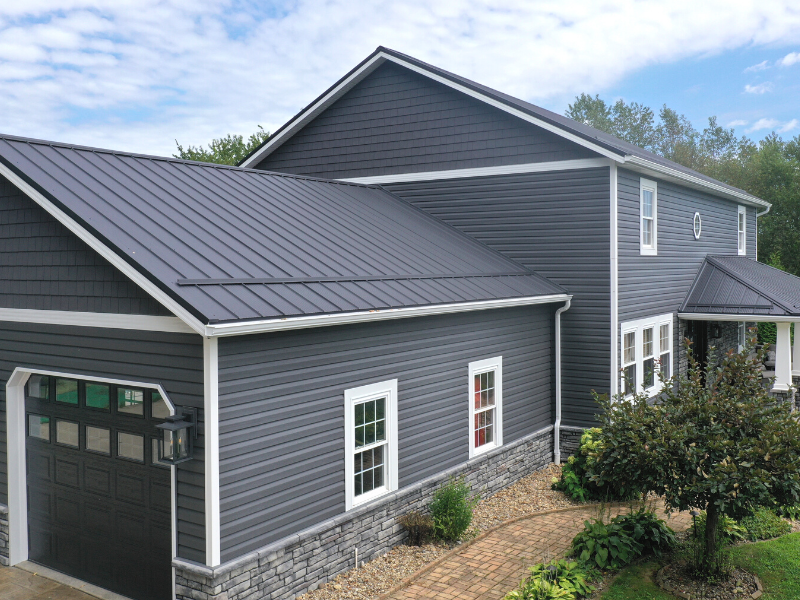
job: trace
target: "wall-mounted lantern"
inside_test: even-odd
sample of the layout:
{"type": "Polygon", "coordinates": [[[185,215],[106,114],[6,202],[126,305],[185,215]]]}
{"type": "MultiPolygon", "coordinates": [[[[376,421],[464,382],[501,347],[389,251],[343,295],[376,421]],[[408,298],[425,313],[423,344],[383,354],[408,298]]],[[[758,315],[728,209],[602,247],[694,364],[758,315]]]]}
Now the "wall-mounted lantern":
{"type": "Polygon", "coordinates": [[[167,417],[166,421],[156,426],[160,431],[160,436],[158,440],[158,461],[165,464],[175,465],[192,459],[193,439],[197,436],[196,417],[196,412],[185,410],[167,417]]]}
{"type": "Polygon", "coordinates": [[[719,325],[717,324],[713,324],[710,328],[710,337],[715,339],[721,337],[721,329],[719,325]]]}

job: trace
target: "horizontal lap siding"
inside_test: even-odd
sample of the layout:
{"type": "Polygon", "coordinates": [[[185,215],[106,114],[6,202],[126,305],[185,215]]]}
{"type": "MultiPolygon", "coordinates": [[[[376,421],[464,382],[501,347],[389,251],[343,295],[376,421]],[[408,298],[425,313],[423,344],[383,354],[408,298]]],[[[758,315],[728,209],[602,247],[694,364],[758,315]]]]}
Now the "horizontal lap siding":
{"type": "Polygon", "coordinates": [[[608,392],[610,385],[610,291],[609,225],[610,203],[609,168],[594,169],[384,185],[390,191],[566,288],[573,296],[572,307],[562,315],[563,420],[565,425],[592,426],[595,407],[591,391],[608,392]]]}
{"type": "Polygon", "coordinates": [[[595,153],[403,67],[389,62],[381,66],[263,160],[256,168],[268,170],[333,178],[342,178],[411,172],[492,166],[594,157],[595,153]]]}
{"type": "MultiPolygon", "coordinates": [[[[620,168],[618,172],[619,216],[619,323],[671,312],[676,315],[673,326],[675,349],[680,343],[677,313],[706,255],[736,255],[738,251],[737,239],[738,211],[737,203],[668,182],[656,180],[658,185],[657,210],[657,256],[640,256],[639,220],[640,210],[640,175],[620,168]],[[693,222],[695,211],[700,213],[702,224],[701,238],[696,240],[693,233],[693,222]]],[[[755,208],[747,207],[747,255],[755,259],[756,248],[755,239],[756,223],[755,208]]],[[[674,352],[673,362],[677,360],[678,352],[674,352]]]]}
{"type": "Polygon", "coordinates": [[[154,315],[171,315],[166,309],[132,282],[43,209],[0,175],[0,307],[9,308],[154,315]]]}
{"type": "MultiPolygon", "coordinates": [[[[201,337],[191,334],[166,333],[0,322],[0,470],[0,502],[7,503],[6,382],[15,368],[19,367],[161,384],[172,401],[179,406],[203,407],[203,353],[201,337]]],[[[203,439],[201,434],[196,444],[195,459],[178,467],[178,556],[201,562],[205,561],[203,439]]]]}
{"type": "Polygon", "coordinates": [[[344,390],[397,377],[399,402],[399,485],[404,487],[468,460],[468,362],[503,355],[504,397],[504,441],[510,442],[551,424],[553,390],[551,382],[553,306],[544,306],[491,310],[438,317],[413,318],[373,324],[221,339],[219,345],[220,383],[220,453],[222,554],[225,561],[342,513],[345,507],[344,438],[344,390]]]}

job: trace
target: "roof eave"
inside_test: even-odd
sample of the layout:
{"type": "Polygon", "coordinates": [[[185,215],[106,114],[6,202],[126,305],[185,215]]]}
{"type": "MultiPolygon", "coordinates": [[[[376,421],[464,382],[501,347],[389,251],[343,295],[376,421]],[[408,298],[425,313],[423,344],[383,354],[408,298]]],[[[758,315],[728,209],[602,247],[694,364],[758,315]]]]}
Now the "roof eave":
{"type": "Polygon", "coordinates": [[[708,313],[678,312],[678,318],[685,320],[715,321],[730,322],[786,322],[795,323],[800,322],[800,315],[764,315],[744,314],[722,313],[708,313]]]}
{"type": "Polygon", "coordinates": [[[448,314],[551,303],[565,302],[573,297],[568,294],[550,294],[545,295],[498,299],[483,301],[465,302],[389,309],[360,311],[292,317],[229,322],[205,325],[205,337],[219,337],[272,332],[339,325],[344,325],[395,319],[448,314]]]}

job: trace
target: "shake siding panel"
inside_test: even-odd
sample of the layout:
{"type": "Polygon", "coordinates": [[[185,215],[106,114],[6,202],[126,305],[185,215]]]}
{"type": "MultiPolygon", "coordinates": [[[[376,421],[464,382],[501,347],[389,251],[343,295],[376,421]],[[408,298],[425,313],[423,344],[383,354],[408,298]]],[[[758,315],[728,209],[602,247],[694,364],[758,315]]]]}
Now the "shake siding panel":
{"type": "Polygon", "coordinates": [[[504,442],[510,442],[552,424],[553,390],[551,379],[553,306],[549,305],[400,320],[380,323],[221,339],[219,349],[220,373],[220,451],[222,548],[225,561],[345,512],[344,433],[344,390],[397,377],[399,402],[399,486],[404,487],[468,460],[468,362],[503,355],[504,397],[504,442]]]}
{"type": "Polygon", "coordinates": [[[609,168],[384,185],[390,191],[564,287],[574,296],[572,306],[562,317],[563,421],[565,425],[592,426],[595,407],[591,391],[606,392],[610,389],[610,291],[609,225],[610,203],[609,168]]]}
{"type": "Polygon", "coordinates": [[[343,178],[386,174],[479,167],[596,157],[594,153],[555,135],[393,63],[385,63],[260,163],[257,168],[268,170],[333,178],[343,178]]]}
{"type": "MultiPolygon", "coordinates": [[[[0,502],[7,504],[6,382],[16,366],[76,374],[161,384],[175,405],[199,407],[203,408],[203,352],[201,338],[197,335],[16,323],[0,322],[0,470],[0,502]]],[[[204,506],[203,429],[201,421],[193,460],[179,466],[177,471],[178,541],[178,556],[203,563],[205,559],[204,506]]]]}

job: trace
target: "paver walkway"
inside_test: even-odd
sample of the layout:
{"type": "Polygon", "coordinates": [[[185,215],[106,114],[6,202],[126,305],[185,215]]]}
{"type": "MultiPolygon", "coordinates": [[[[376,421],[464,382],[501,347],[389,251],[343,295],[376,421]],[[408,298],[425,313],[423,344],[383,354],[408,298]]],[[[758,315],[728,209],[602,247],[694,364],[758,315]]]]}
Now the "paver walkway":
{"type": "Polygon", "coordinates": [[[98,600],[97,596],[87,594],[80,590],[50,578],[15,567],[8,567],[0,566],[0,599],[5,600],[98,600]]]}
{"type": "MultiPolygon", "coordinates": [[[[583,526],[584,520],[598,517],[598,509],[578,507],[523,517],[488,531],[463,548],[436,561],[405,582],[401,588],[382,596],[380,600],[453,600],[500,600],[509,591],[516,587],[532,565],[562,557],[570,546],[572,539],[583,526]]],[[[691,526],[691,515],[679,512],[666,521],[676,532],[691,526]]],[[[611,516],[629,511],[626,505],[611,507],[611,516]]]]}

